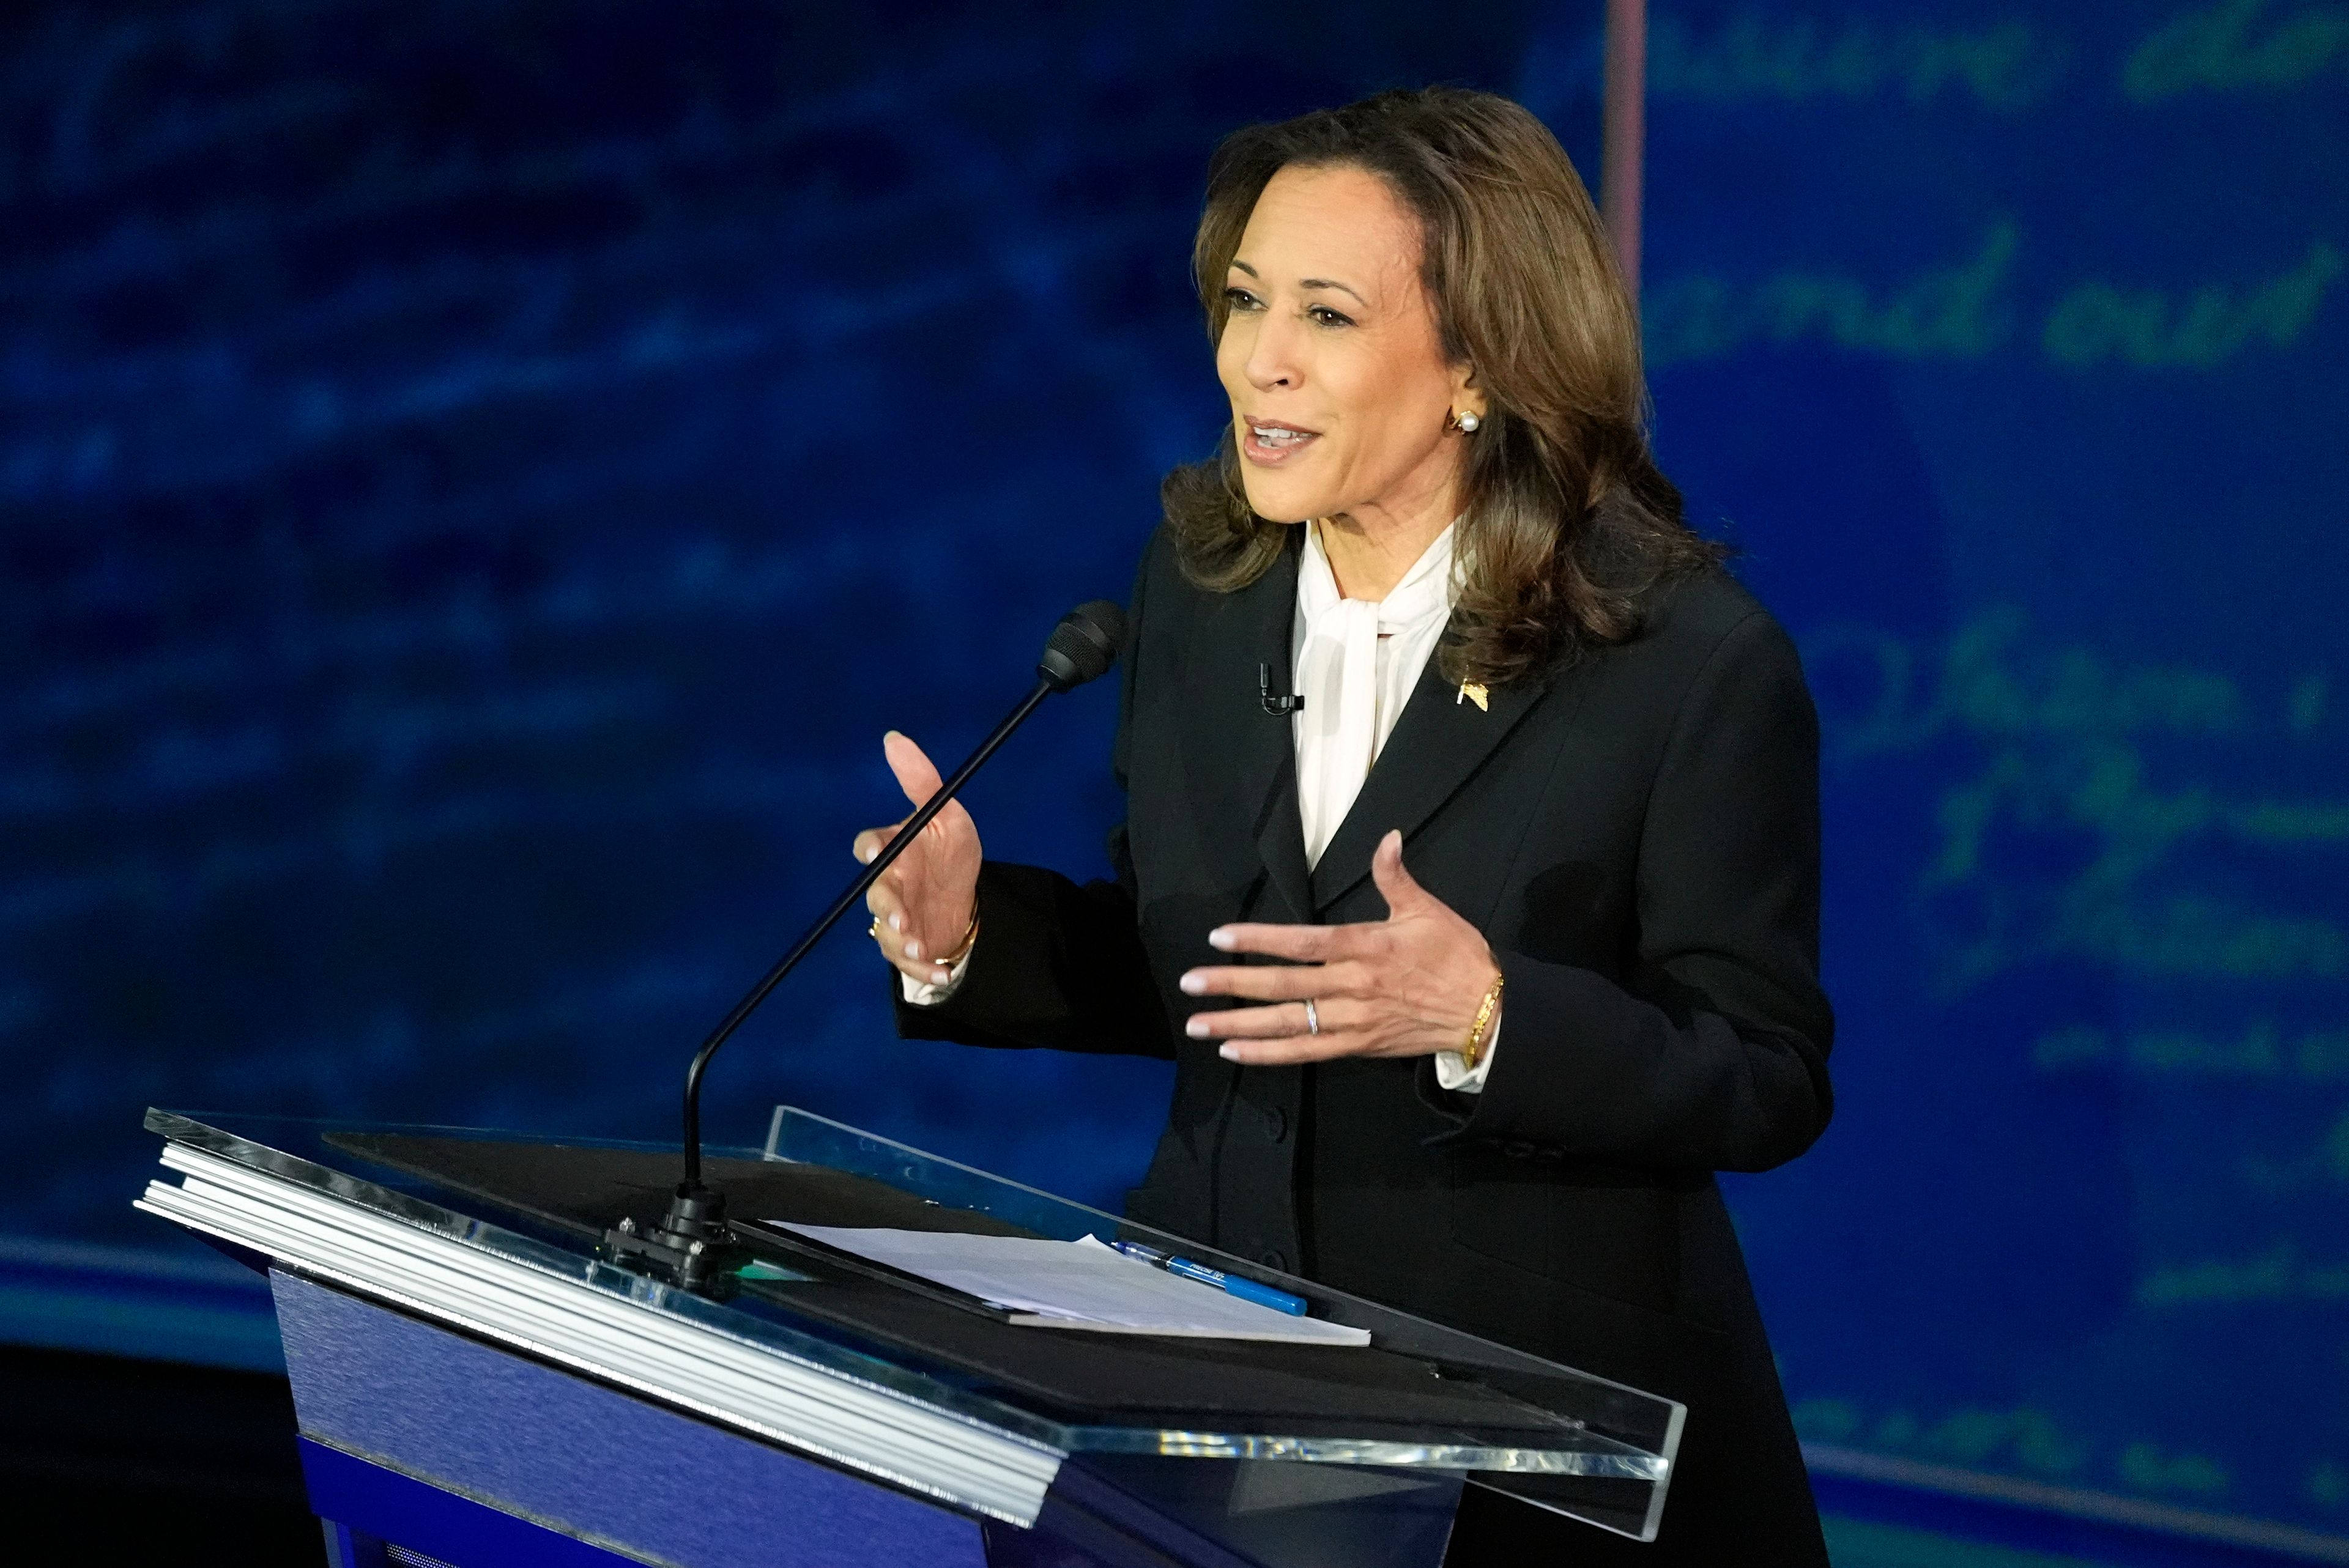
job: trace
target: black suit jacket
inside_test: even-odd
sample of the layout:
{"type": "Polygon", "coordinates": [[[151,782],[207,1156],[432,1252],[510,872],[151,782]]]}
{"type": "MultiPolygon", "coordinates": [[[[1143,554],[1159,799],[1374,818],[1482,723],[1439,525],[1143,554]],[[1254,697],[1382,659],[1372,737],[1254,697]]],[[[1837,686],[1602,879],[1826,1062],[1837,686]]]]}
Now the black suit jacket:
{"type": "Polygon", "coordinates": [[[1260,711],[1257,666],[1289,669],[1297,550],[1244,591],[1211,594],[1184,581],[1163,530],[1148,550],[1135,588],[1116,762],[1130,809],[1111,843],[1116,880],[1081,887],[1049,871],[989,862],[978,884],[983,933],[958,991],[938,1008],[897,1007],[908,1037],[1173,1057],[1178,1068],[1167,1128],[1129,1210],[1146,1222],[1688,1402],[1691,1413],[1660,1542],[1636,1562],[1824,1563],[1816,1517],[1740,1252],[1712,1173],[1767,1169],[1805,1150],[1828,1120],[1831,1014],[1817,980],[1816,723],[1794,647],[1767,613],[1725,573],[1687,579],[1654,595],[1639,637],[1490,694],[1489,712],[1460,698],[1431,661],[1346,820],[1309,872],[1303,853],[1290,721],[1260,711]],[[1506,976],[1502,1034],[1481,1095],[1445,1094],[1428,1057],[1241,1069],[1182,1034],[1184,970],[1220,961],[1206,934],[1231,920],[1341,923],[1384,917],[1368,867],[1378,840],[1399,827],[1413,875],[1485,934],[1506,976]]]}

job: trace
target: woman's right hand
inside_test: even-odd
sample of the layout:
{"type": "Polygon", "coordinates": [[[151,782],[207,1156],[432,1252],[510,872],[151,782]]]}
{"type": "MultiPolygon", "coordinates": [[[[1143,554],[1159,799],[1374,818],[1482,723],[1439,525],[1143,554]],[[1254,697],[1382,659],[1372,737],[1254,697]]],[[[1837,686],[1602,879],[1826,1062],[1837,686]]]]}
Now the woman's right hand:
{"type": "MultiPolygon", "coordinates": [[[[971,932],[981,848],[975,824],[959,801],[949,801],[867,892],[867,903],[875,920],[872,934],[885,955],[903,974],[920,983],[945,984],[950,972],[934,960],[954,953],[971,932]]],[[[905,796],[918,809],[940,789],[941,777],[934,764],[911,738],[893,730],[884,738],[885,756],[905,796]]],[[[902,827],[900,823],[864,830],[854,840],[853,851],[860,863],[868,863],[902,827]]]]}

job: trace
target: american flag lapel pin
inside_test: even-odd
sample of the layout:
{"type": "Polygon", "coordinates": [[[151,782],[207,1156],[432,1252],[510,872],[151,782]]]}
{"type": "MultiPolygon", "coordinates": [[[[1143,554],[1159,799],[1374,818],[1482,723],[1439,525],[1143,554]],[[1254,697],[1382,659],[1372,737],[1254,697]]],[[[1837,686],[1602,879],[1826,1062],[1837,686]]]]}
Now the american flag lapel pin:
{"type": "Polygon", "coordinates": [[[1489,712],[1489,695],[1487,687],[1484,684],[1473,682],[1464,682],[1455,699],[1455,707],[1464,699],[1473,701],[1480,711],[1489,712]]]}

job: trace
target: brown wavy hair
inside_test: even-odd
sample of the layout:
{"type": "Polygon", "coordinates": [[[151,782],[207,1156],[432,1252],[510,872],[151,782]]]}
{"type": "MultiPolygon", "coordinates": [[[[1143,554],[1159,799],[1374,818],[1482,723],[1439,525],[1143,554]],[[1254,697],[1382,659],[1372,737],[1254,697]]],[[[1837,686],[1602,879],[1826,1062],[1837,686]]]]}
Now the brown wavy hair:
{"type": "MultiPolygon", "coordinates": [[[[1349,106],[1236,131],[1214,153],[1192,261],[1211,342],[1219,342],[1230,310],[1224,293],[1228,268],[1259,194],[1280,168],[1355,166],[1385,180],[1417,220],[1423,239],[1422,272],[1447,356],[1471,366],[1489,407],[1468,447],[1459,551],[1465,564],[1460,596],[1438,657],[1446,678],[1498,684],[1635,634],[1642,602],[1662,582],[1714,567],[1726,552],[1685,526],[1680,493],[1652,461],[1637,315],[1585,185],[1548,129],[1520,105],[1490,93],[1443,88],[1385,92],[1349,106]]],[[[1228,593],[1256,581],[1287,547],[1287,526],[1257,516],[1247,502],[1229,426],[1214,459],[1174,469],[1161,486],[1165,513],[1185,576],[1206,589],[1228,593]]]]}

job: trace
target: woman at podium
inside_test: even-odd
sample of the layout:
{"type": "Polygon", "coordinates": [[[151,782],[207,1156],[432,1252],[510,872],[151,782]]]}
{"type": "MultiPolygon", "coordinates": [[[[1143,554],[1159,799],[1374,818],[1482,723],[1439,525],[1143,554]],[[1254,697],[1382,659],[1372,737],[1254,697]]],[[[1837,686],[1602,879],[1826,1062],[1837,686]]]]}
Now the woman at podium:
{"type": "MultiPolygon", "coordinates": [[[[1695,532],[1649,452],[1637,319],[1587,192],[1555,139],[1523,108],[1485,93],[1401,92],[1233,135],[1214,157],[1193,260],[1231,418],[1213,460],[1173,472],[1134,587],[1114,767],[1129,801],[1105,882],[986,860],[970,815],[950,804],[872,892],[873,937],[899,973],[898,1026],[906,1037],[1171,1057],[1178,1066],[1167,1127],[1129,1210],[1136,1219],[1686,1402],[1689,1420],[1659,1541],[1647,1548],[1472,1487],[1456,1526],[1452,1562],[1826,1563],[1802,1462],[1715,1171],[1767,1170],[1805,1151],[1828,1120],[1831,1013],[1817,979],[1816,724],[1794,646],[1695,532]]],[[[887,758],[911,799],[926,800],[939,775],[909,738],[889,736],[887,758]]]]}

